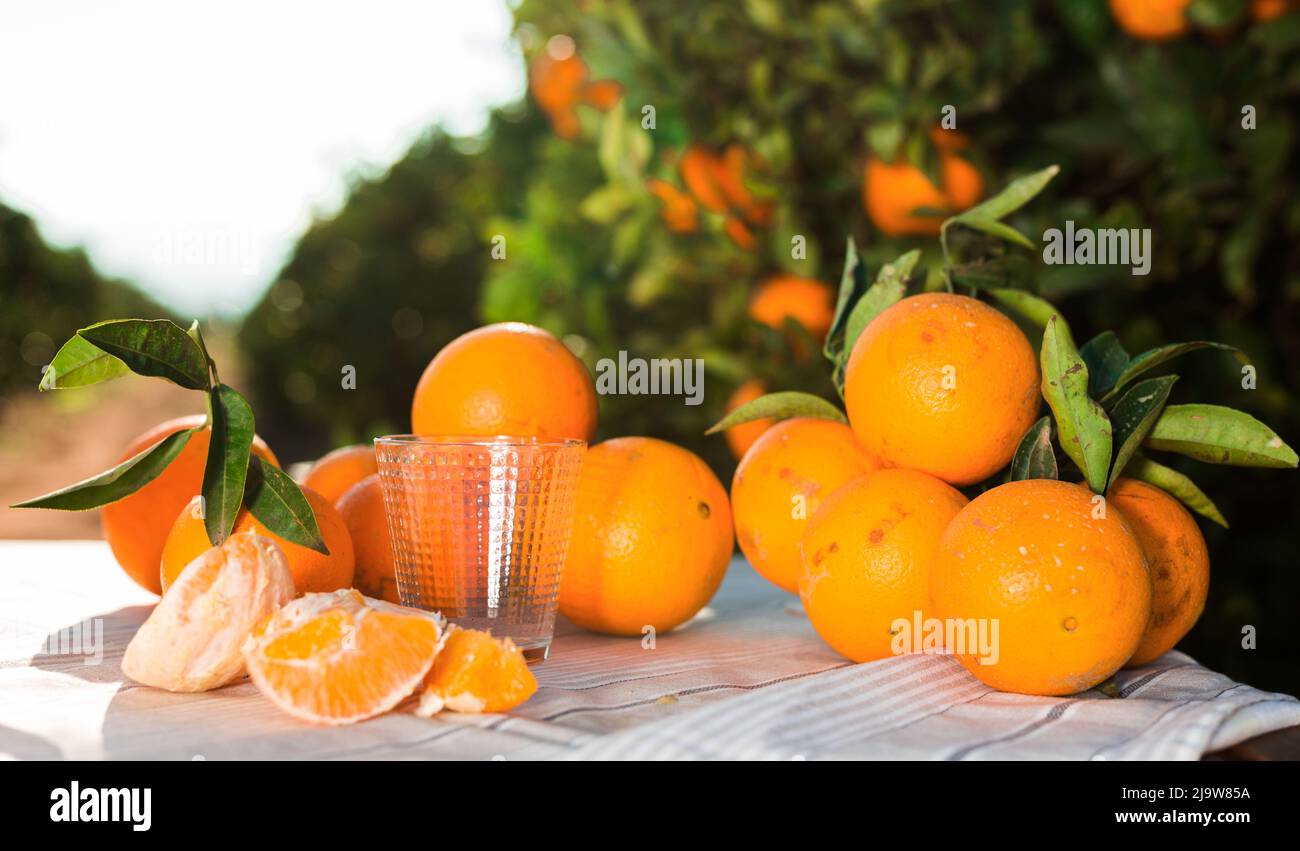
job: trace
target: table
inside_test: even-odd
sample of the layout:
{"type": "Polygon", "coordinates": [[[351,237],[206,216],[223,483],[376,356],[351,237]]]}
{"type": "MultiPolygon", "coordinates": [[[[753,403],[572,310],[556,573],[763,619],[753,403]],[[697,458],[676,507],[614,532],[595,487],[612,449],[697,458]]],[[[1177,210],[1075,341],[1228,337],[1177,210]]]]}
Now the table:
{"type": "Polygon", "coordinates": [[[1061,700],[990,691],[947,656],[907,656],[861,665],[850,664],[816,638],[795,598],[770,586],[738,559],[711,605],[689,624],[654,641],[598,636],[561,624],[550,660],[534,668],[541,687],[534,698],[511,715],[416,717],[406,708],[349,728],[321,728],[301,723],[278,711],[247,681],[196,696],[172,694],[126,682],[119,667],[123,651],[155,599],[124,576],[101,541],[0,543],[0,723],[0,754],[18,758],[149,759],[809,759],[836,758],[1013,759],[1197,759],[1211,752],[1258,757],[1249,741],[1295,743],[1295,731],[1275,733],[1300,724],[1300,700],[1234,683],[1177,651],[1117,677],[1122,700],[1093,691],[1061,700]],[[76,638],[79,632],[89,638],[76,652],[46,653],[51,637],[76,638]]]}

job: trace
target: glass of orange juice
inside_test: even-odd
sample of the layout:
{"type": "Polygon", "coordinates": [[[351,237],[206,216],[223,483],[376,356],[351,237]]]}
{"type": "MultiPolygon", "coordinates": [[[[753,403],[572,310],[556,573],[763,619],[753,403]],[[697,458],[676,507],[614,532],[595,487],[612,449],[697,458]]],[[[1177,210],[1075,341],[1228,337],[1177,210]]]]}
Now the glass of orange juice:
{"type": "Polygon", "coordinates": [[[443,613],[453,624],[511,638],[531,662],[546,659],[552,639],[562,573],[572,528],[577,484],[586,444],[580,440],[506,436],[447,436],[395,435],[375,439],[375,448],[401,603],[443,613]]]}

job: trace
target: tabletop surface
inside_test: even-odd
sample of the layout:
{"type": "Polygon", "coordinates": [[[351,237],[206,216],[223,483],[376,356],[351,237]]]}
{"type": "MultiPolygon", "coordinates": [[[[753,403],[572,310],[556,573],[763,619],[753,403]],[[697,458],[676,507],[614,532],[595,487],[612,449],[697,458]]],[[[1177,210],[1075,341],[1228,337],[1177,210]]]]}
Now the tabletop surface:
{"type": "Polygon", "coordinates": [[[7,573],[0,599],[0,755],[31,759],[376,759],[655,758],[1194,759],[1300,723],[1300,701],[1233,682],[1177,652],[1117,677],[1120,700],[1093,691],[1063,699],[998,693],[984,686],[948,656],[905,656],[855,666],[831,650],[814,634],[796,599],[767,584],[738,559],[711,605],[690,624],[654,639],[601,637],[561,623],[548,661],[533,667],[541,686],[533,699],[510,715],[416,717],[406,707],[358,725],[331,729],[301,723],[277,710],[248,680],[204,694],[172,694],[131,683],[119,671],[123,650],[156,599],[126,579],[101,541],[25,542],[0,541],[0,568],[7,573]]]}

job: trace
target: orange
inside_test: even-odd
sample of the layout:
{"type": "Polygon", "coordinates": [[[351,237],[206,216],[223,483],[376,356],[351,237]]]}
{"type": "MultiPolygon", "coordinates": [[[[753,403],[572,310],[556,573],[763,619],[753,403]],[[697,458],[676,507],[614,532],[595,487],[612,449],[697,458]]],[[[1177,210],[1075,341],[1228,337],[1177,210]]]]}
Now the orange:
{"type": "Polygon", "coordinates": [[[983,480],[1006,465],[1038,413],[1040,404],[1038,359],[1024,334],[1011,320],[993,308],[971,297],[941,293],[927,293],[900,300],[869,323],[854,345],[845,372],[845,404],[855,434],[865,450],[886,465],[922,470],[957,486],[983,480]]]}
{"type": "Polygon", "coordinates": [[[122,672],[139,683],[175,692],[196,692],[217,688],[240,678],[246,670],[240,648],[250,633],[294,597],[292,575],[277,544],[267,538],[247,532],[229,537],[222,546],[208,549],[186,568],[129,642],[122,661],[122,672]]]}
{"type": "Polygon", "coordinates": [[[917,646],[894,647],[900,619],[909,625],[928,616],[930,570],[938,542],[948,524],[968,502],[965,496],[932,475],[894,468],[855,478],[832,493],[809,522],[801,543],[802,561],[798,576],[798,591],[813,628],[833,649],[856,662],[874,661],[899,653],[921,649],[917,646]]]}
{"type": "Polygon", "coordinates": [[[509,638],[494,639],[488,632],[458,628],[451,626],[446,641],[426,679],[416,713],[425,717],[431,716],[445,708],[462,713],[496,713],[508,711],[527,701],[537,690],[537,681],[529,669],[522,653],[509,638]]]}
{"type": "Polygon", "coordinates": [[[323,456],[314,463],[303,478],[301,484],[315,491],[331,503],[335,502],[351,487],[366,477],[378,472],[374,446],[369,444],[358,444],[338,448],[323,456]]]}
{"type": "MultiPolygon", "coordinates": [[[[183,450],[159,476],[136,492],[102,509],[101,519],[103,534],[120,566],[140,586],[156,594],[163,592],[159,580],[159,564],[165,540],[176,518],[193,498],[200,494],[210,439],[210,428],[191,435],[183,450]]],[[[149,448],[175,432],[201,425],[206,417],[195,415],[165,422],[134,440],[118,460],[123,461],[149,448]]],[[[259,438],[254,438],[253,452],[263,459],[278,466],[278,461],[267,445],[259,438]]]]}
{"type": "Polygon", "coordinates": [[[938,235],[943,216],[915,214],[921,208],[940,211],[949,216],[974,205],[982,198],[984,190],[983,177],[970,162],[955,153],[965,145],[965,137],[955,132],[936,128],[930,135],[939,152],[939,167],[941,187],[936,187],[931,179],[920,169],[902,158],[890,164],[875,156],[869,158],[865,172],[863,186],[863,205],[872,223],[889,237],[938,235]]]}
{"type": "MultiPolygon", "coordinates": [[[[728,429],[724,433],[727,443],[736,459],[742,458],[746,452],[761,435],[777,421],[773,419],[765,418],[741,424],[728,429]]],[[[764,395],[767,391],[764,383],[758,379],[750,379],[739,385],[726,402],[725,411],[728,413],[764,395]]]]}
{"type": "Polygon", "coordinates": [[[739,546],[751,565],[770,582],[791,593],[797,593],[800,558],[799,543],[809,519],[838,486],[879,468],[879,464],[859,447],[849,426],[828,420],[804,417],[785,420],[769,428],[743,457],[734,474],[731,490],[731,504],[739,546]]]}
{"type": "Polygon", "coordinates": [[[613,80],[590,81],[590,68],[577,52],[572,39],[566,36],[557,36],[550,40],[546,48],[538,53],[529,69],[529,88],[538,105],[547,116],[554,132],[561,138],[573,140],[581,134],[581,127],[577,106],[584,104],[603,112],[610,110],[621,96],[623,87],[613,80]]]}
{"type": "Polygon", "coordinates": [[[949,646],[968,670],[984,683],[1003,691],[1056,696],[1082,692],[1106,680],[1128,661],[1139,645],[1151,615],[1152,585],[1141,547],[1121,512],[1105,509],[1088,489],[1076,484],[1042,479],[1007,483],[981,494],[962,510],[944,532],[931,568],[931,596],[933,616],[977,628],[983,625],[992,641],[987,648],[949,646]]]}
{"type": "Polygon", "coordinates": [[[1184,15],[1192,0],[1109,0],[1112,15],[1120,27],[1131,36],[1146,40],[1168,40],[1187,34],[1190,24],[1184,15]]]}
{"type": "Polygon", "coordinates": [[[354,723],[392,709],[418,687],[433,664],[442,642],[442,627],[438,616],[365,598],[354,589],[346,589],[328,593],[310,593],[285,605],[245,642],[243,654],[251,678],[261,693],[290,715],[309,722],[332,725],[354,723]]]}
{"type": "Polygon", "coordinates": [[[646,628],[664,633],[693,617],[708,603],[722,580],[732,552],[731,515],[725,490],[708,466],[690,451],[652,437],[624,437],[598,444],[586,453],[576,497],[575,519],[560,591],[559,611],[582,628],[617,635],[641,635],[646,628]]]}
{"type": "MultiPolygon", "coordinates": [[[[346,526],[332,504],[310,489],[303,488],[303,493],[312,509],[329,554],[325,555],[300,545],[286,541],[270,531],[245,508],[241,508],[236,518],[232,533],[253,532],[271,538],[280,546],[291,571],[297,594],[332,591],[351,586],[354,572],[354,550],[346,526]]],[[[161,584],[165,591],[186,566],[211,546],[197,503],[193,503],[176,518],[164,545],[161,561],[161,584]]]]}
{"type": "Polygon", "coordinates": [[[394,603],[400,602],[389,532],[387,524],[379,475],[369,475],[350,488],[334,505],[347,529],[353,545],[355,560],[354,586],[366,596],[385,600],[394,603]]]}
{"type": "Polygon", "coordinates": [[[807,330],[814,340],[821,341],[829,330],[834,317],[834,293],[829,286],[817,280],[785,275],[771,278],[760,285],[749,304],[748,315],[755,321],[781,331],[786,318],[794,319],[807,330]]]}
{"type": "Polygon", "coordinates": [[[1295,4],[1294,0],[1252,0],[1250,7],[1250,14],[1253,21],[1262,23],[1273,20],[1291,11],[1295,4]]]}
{"type": "Polygon", "coordinates": [[[450,341],[432,360],[418,382],[412,405],[412,426],[415,433],[449,435],[505,435],[591,440],[597,424],[597,401],[593,381],[585,366],[558,340],[544,330],[522,323],[500,323],[479,328],[450,341]]]}
{"type": "Polygon", "coordinates": [[[1194,625],[1204,609],[1209,587],[1209,557],[1206,543],[1194,518],[1177,500],[1158,488],[1133,479],[1120,478],[1111,487],[1108,496],[1110,505],[1120,511],[1137,538],[1146,558],[1153,584],[1153,599],[1151,620],[1136,651],[1127,664],[1137,666],[1152,661],[1174,647],[1194,625]]]}

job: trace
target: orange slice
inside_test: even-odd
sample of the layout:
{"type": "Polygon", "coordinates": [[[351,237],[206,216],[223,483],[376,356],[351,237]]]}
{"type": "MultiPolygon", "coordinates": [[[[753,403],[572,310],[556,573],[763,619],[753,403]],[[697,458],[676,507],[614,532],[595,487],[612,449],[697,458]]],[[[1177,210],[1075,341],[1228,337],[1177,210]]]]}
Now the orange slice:
{"type": "Polygon", "coordinates": [[[128,645],[122,664],[123,673],[139,683],[176,692],[196,692],[220,687],[244,675],[245,666],[240,646],[255,629],[295,595],[292,575],[282,552],[274,541],[251,532],[230,536],[221,547],[209,548],[185,567],[128,645]]]}
{"type": "Polygon", "coordinates": [[[353,588],[327,593],[311,593],[289,603],[269,620],[264,628],[250,636],[243,650],[250,675],[262,694],[290,715],[310,722],[332,725],[355,723],[391,709],[414,692],[430,669],[445,637],[439,616],[364,597],[353,588]]]}
{"type": "Polygon", "coordinates": [[[495,639],[488,632],[451,627],[444,647],[437,657],[425,681],[425,688],[415,713],[427,718],[444,709],[465,713],[504,712],[524,703],[537,691],[537,683],[521,652],[509,638],[495,639]]]}

